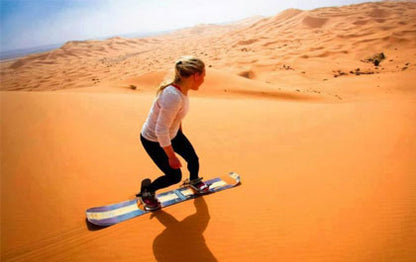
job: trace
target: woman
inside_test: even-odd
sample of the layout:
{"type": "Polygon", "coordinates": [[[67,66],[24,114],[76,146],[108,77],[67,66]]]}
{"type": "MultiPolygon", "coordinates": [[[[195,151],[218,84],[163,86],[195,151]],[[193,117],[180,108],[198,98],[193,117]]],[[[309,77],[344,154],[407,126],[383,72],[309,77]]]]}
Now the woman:
{"type": "Polygon", "coordinates": [[[175,63],[175,76],[174,80],[167,84],[163,84],[159,87],[158,94],[153,104],[147,119],[141,131],[141,141],[147,153],[158,167],[164,174],[152,182],[148,178],[143,180],[141,190],[139,194],[147,210],[154,210],[160,208],[160,204],[155,196],[155,191],[172,185],[180,182],[182,178],[181,167],[181,163],[176,154],[176,153],[183,157],[187,163],[187,168],[190,173],[189,185],[199,192],[203,193],[208,191],[208,187],[198,175],[199,171],[199,162],[198,157],[192,145],[183,133],[181,126],[181,122],[187,113],[189,107],[188,90],[198,90],[200,86],[204,81],[205,73],[205,65],[200,59],[190,56],[184,56],[175,63]]]}

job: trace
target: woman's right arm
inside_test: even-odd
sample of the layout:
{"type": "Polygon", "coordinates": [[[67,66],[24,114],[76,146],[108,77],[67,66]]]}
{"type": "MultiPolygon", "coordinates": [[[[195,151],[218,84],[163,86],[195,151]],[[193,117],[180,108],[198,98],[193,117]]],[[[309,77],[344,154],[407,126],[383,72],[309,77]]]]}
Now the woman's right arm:
{"type": "Polygon", "coordinates": [[[180,97],[173,95],[169,95],[171,96],[166,96],[160,99],[160,104],[161,108],[159,114],[156,125],[156,133],[160,145],[163,149],[167,156],[169,160],[169,164],[172,168],[177,169],[181,168],[181,164],[175,153],[171,144],[171,139],[169,135],[169,131],[170,127],[180,108],[180,104],[181,102],[180,97]]]}

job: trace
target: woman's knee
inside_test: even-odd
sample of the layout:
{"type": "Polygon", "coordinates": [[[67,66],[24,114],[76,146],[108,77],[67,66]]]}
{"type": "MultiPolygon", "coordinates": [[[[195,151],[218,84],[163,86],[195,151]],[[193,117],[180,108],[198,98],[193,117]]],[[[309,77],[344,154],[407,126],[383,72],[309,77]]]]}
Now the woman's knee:
{"type": "Polygon", "coordinates": [[[180,169],[173,169],[171,170],[173,171],[169,172],[168,177],[171,183],[171,184],[175,184],[180,182],[182,179],[182,174],[180,169]]]}

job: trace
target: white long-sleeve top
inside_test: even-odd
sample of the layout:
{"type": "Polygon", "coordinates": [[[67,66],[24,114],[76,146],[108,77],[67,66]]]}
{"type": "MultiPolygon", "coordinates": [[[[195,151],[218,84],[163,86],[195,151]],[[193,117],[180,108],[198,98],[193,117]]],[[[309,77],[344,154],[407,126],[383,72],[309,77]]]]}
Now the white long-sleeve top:
{"type": "Polygon", "coordinates": [[[154,101],[146,121],[143,126],[141,132],[143,137],[150,141],[159,142],[161,147],[165,147],[171,145],[171,141],[177,134],[182,120],[189,110],[189,99],[179,90],[171,85],[164,89],[154,101]]]}

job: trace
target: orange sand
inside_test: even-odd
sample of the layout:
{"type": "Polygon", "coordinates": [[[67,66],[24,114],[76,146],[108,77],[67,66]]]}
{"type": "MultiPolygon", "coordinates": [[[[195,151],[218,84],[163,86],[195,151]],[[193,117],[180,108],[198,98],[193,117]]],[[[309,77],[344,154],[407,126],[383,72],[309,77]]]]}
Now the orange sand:
{"type": "Polygon", "coordinates": [[[415,258],[416,226],[416,106],[416,3],[382,2],[306,11],[288,10],[269,18],[255,18],[225,26],[202,25],[164,36],[136,39],[113,38],[105,41],[69,42],[58,50],[1,63],[1,261],[363,261],[411,261],[415,258]],[[190,93],[191,109],[183,125],[200,158],[202,176],[209,178],[235,170],[242,176],[242,185],[236,188],[190,201],[101,230],[86,226],[84,213],[87,208],[126,200],[138,190],[140,180],[146,176],[157,177],[160,173],[140,146],[137,136],[154,97],[156,85],[168,74],[176,58],[186,53],[200,56],[207,63],[207,78],[200,91],[190,93]],[[382,51],[387,57],[378,66],[362,61],[382,51]],[[44,92],[13,92],[9,90],[40,90],[44,92]],[[357,69],[370,74],[356,75],[357,69]]]}

